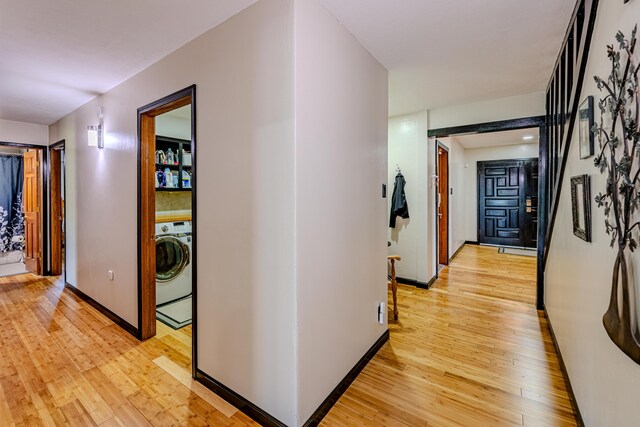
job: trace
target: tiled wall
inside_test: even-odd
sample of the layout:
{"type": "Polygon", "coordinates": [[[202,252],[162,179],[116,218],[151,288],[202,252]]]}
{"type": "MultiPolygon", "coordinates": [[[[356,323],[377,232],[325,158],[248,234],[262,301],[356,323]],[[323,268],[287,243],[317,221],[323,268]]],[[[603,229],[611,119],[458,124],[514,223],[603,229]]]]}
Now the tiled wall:
{"type": "Polygon", "coordinates": [[[191,197],[192,195],[190,191],[174,192],[158,191],[156,194],[156,212],[182,210],[187,210],[191,209],[191,197]]]}

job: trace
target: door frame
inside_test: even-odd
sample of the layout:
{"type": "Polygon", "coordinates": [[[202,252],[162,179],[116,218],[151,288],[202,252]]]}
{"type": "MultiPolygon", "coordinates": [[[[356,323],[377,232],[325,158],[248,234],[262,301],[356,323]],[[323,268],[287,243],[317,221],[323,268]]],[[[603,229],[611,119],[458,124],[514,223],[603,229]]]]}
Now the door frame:
{"type": "MultiPolygon", "coordinates": [[[[528,248],[525,246],[521,246],[499,245],[491,243],[484,243],[480,242],[481,238],[480,217],[481,208],[480,201],[480,196],[481,192],[480,189],[481,184],[479,180],[477,182],[477,187],[476,191],[478,204],[477,209],[477,243],[492,246],[501,246],[519,248],[528,248]]],[[[509,158],[507,159],[501,159],[489,160],[477,161],[478,167],[477,173],[479,176],[480,164],[492,163],[509,162],[523,162],[538,161],[538,158],[509,158]]],[[[526,173],[526,170],[523,172],[526,173]]],[[[523,220],[523,224],[525,223],[523,220]]]]}
{"type": "MultiPolygon", "coordinates": [[[[439,158],[438,149],[441,148],[447,152],[447,189],[446,193],[447,203],[447,229],[446,244],[447,248],[446,250],[447,266],[450,260],[449,253],[449,239],[451,231],[449,216],[450,189],[449,180],[450,174],[449,167],[449,161],[448,157],[449,153],[449,148],[440,141],[436,139],[435,150],[435,174],[438,178],[438,189],[439,191],[439,158]]],[[[435,234],[436,248],[435,277],[437,278],[439,274],[440,236],[438,210],[438,191],[435,192],[435,234]]]]}
{"type": "Polygon", "coordinates": [[[195,377],[197,362],[197,223],[196,214],[197,210],[196,197],[197,180],[196,141],[196,85],[187,87],[137,109],[137,155],[137,179],[138,201],[137,212],[138,234],[137,254],[138,276],[138,327],[137,332],[139,340],[145,340],[155,335],[156,331],[155,228],[155,184],[152,178],[155,171],[155,117],[161,114],[186,105],[191,105],[191,137],[192,173],[191,177],[192,243],[192,362],[192,376],[195,377]]]}
{"type": "Polygon", "coordinates": [[[539,128],[539,161],[538,165],[539,175],[538,202],[537,275],[537,291],[536,308],[541,311],[544,307],[544,269],[545,239],[548,217],[548,203],[547,199],[548,189],[548,140],[546,128],[546,116],[532,116],[523,118],[481,123],[443,128],[429,130],[427,134],[429,138],[441,138],[466,134],[474,134],[531,128],[539,128]]]}
{"type": "Polygon", "coordinates": [[[48,266],[44,261],[49,259],[48,221],[49,213],[47,201],[49,197],[48,176],[49,169],[48,158],[48,151],[46,145],[39,145],[24,143],[0,141],[0,146],[37,150],[40,154],[39,158],[40,162],[39,170],[40,176],[39,187],[40,185],[40,204],[41,208],[40,223],[40,234],[39,238],[42,253],[39,265],[39,271],[42,276],[49,274],[48,266]]]}
{"type": "MultiPolygon", "coordinates": [[[[53,210],[54,212],[52,198],[54,195],[51,186],[54,180],[53,173],[54,169],[51,160],[53,151],[61,151],[65,150],[65,138],[52,144],[48,147],[48,153],[49,161],[48,165],[49,187],[49,195],[48,199],[49,205],[48,219],[49,223],[49,262],[47,274],[52,275],[53,273],[53,268],[54,242],[52,233],[53,231],[53,210]]],[[[61,187],[63,192],[66,196],[66,179],[62,180],[62,176],[66,177],[66,162],[63,162],[58,172],[61,182],[61,187]]],[[[67,205],[65,204],[61,211],[62,216],[65,220],[65,227],[61,227],[61,233],[65,233],[65,239],[66,241],[66,211],[67,205]]],[[[67,246],[65,241],[64,248],[61,247],[60,251],[66,262],[66,254],[67,246]]],[[[67,282],[67,269],[63,267],[63,278],[66,285],[67,282]]]]}

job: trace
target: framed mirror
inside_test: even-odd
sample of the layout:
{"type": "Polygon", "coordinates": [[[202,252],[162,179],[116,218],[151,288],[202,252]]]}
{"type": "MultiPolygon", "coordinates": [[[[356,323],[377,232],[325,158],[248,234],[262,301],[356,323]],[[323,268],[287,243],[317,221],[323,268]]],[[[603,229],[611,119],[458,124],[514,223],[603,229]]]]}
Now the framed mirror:
{"type": "Polygon", "coordinates": [[[590,178],[588,174],[576,176],[571,178],[571,197],[572,207],[573,229],[574,235],[588,242],[591,242],[591,213],[590,190],[590,178]]]}
{"type": "Polygon", "coordinates": [[[594,125],[594,100],[593,96],[589,96],[579,107],[578,113],[579,141],[579,145],[580,159],[585,159],[594,155],[594,134],[592,130],[594,125]]]}

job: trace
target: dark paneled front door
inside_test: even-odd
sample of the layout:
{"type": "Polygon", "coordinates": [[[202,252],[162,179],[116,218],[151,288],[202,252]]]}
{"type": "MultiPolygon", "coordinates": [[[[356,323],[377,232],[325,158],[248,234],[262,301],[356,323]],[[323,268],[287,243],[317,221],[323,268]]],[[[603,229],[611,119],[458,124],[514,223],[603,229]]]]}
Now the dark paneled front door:
{"type": "Polygon", "coordinates": [[[479,205],[478,220],[478,243],[523,247],[535,247],[537,232],[537,189],[538,163],[537,159],[518,159],[514,160],[505,160],[478,162],[478,201],[479,205]]]}

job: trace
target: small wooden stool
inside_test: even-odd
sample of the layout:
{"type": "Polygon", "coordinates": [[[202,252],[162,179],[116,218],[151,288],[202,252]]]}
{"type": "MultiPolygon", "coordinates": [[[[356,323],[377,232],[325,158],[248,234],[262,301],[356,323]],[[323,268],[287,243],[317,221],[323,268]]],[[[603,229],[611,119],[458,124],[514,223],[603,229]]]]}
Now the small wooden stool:
{"type": "Polygon", "coordinates": [[[392,289],[393,303],[393,309],[394,321],[398,321],[397,298],[397,284],[395,266],[395,261],[400,261],[401,257],[397,255],[389,255],[387,258],[391,265],[391,275],[387,277],[390,281],[392,289]]]}

